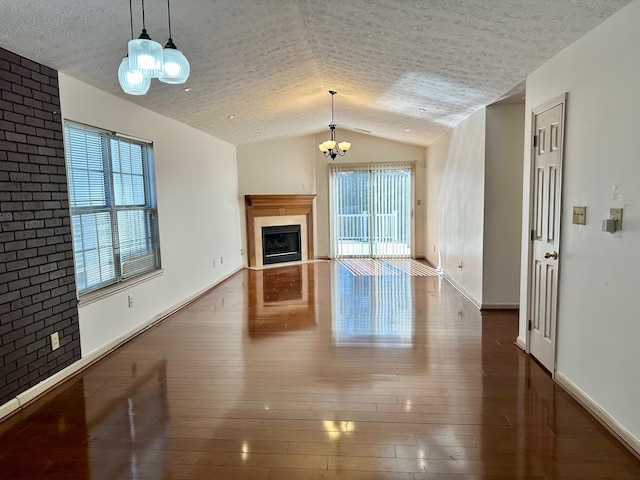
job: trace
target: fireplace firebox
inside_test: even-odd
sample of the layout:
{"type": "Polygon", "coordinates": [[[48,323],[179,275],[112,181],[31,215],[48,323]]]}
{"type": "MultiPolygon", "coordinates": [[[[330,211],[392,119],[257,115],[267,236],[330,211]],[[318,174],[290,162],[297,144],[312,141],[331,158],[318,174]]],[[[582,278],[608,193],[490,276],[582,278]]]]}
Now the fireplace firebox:
{"type": "Polygon", "coordinates": [[[262,238],[263,260],[263,265],[287,262],[298,261],[302,260],[301,243],[301,225],[282,225],[280,226],[272,226],[262,227],[262,238]]]}

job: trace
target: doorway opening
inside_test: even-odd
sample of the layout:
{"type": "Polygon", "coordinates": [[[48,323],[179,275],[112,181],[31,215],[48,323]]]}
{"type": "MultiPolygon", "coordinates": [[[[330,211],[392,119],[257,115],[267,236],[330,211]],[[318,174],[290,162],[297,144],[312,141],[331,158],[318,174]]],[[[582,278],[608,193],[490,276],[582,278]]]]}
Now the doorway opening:
{"type": "Polygon", "coordinates": [[[412,241],[413,233],[412,216],[413,181],[414,163],[387,163],[386,164],[330,165],[331,258],[410,258],[412,254],[412,241]]]}

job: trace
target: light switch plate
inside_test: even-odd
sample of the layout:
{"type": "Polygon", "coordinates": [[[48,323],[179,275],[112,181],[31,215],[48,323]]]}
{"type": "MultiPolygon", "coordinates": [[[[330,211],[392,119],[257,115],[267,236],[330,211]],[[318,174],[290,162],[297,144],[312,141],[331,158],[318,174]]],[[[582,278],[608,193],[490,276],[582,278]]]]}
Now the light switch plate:
{"type": "Polygon", "coordinates": [[[575,224],[585,225],[586,223],[586,206],[573,206],[573,212],[572,223],[575,224]]]}
{"type": "Polygon", "coordinates": [[[59,342],[59,334],[60,333],[56,332],[50,335],[52,351],[58,349],[60,345],[59,342]]]}
{"type": "Polygon", "coordinates": [[[615,221],[615,230],[618,231],[622,229],[622,208],[610,208],[610,216],[609,218],[615,221]]]}

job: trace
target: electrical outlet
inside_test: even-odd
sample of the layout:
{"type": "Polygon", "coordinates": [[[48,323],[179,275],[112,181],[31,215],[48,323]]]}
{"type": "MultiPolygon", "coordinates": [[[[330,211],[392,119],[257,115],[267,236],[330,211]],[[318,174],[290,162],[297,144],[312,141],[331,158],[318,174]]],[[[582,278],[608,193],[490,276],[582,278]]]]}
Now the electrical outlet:
{"type": "Polygon", "coordinates": [[[213,258],[212,263],[213,268],[217,267],[216,266],[216,260],[214,259],[213,258]]]}
{"type": "Polygon", "coordinates": [[[241,249],[240,252],[241,256],[244,256],[244,249],[241,249]]]}
{"type": "Polygon", "coordinates": [[[463,267],[463,262],[461,261],[459,261],[457,267],[459,268],[457,269],[462,269],[463,267]]]}
{"type": "Polygon", "coordinates": [[[58,332],[54,332],[56,333],[51,334],[50,339],[51,337],[51,343],[52,351],[57,349],[60,347],[59,340],[59,336],[58,332]]]}
{"type": "Polygon", "coordinates": [[[129,295],[128,298],[128,306],[129,308],[133,308],[134,306],[134,297],[131,295],[129,295]]]}

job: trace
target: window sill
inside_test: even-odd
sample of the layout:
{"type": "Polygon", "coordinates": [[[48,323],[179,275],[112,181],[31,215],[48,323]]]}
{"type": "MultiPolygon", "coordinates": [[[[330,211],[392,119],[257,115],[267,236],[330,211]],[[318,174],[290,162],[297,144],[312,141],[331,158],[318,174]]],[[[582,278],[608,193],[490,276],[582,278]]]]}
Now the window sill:
{"type": "Polygon", "coordinates": [[[119,283],[114,285],[108,286],[95,291],[80,295],[78,298],[78,306],[82,307],[116,294],[139,284],[143,283],[160,276],[164,274],[164,269],[159,269],[119,283]]]}

